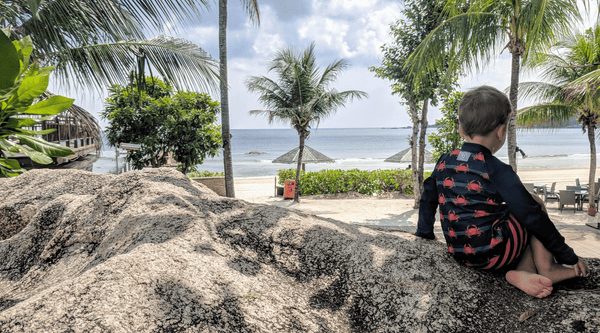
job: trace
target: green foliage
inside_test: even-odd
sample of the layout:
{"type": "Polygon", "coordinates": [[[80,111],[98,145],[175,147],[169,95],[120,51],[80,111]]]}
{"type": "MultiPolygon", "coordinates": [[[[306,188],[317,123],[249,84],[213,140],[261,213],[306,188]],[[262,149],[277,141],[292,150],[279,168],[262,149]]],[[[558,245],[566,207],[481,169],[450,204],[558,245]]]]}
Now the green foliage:
{"type": "MultiPolygon", "coordinates": [[[[407,194],[413,194],[412,175],[410,170],[382,170],[368,171],[355,169],[347,170],[338,170],[325,169],[315,172],[307,172],[301,171],[300,178],[297,185],[300,195],[332,194],[337,193],[344,193],[352,191],[368,195],[380,194],[384,192],[398,191],[402,191],[407,194]]],[[[288,179],[294,179],[296,175],[296,169],[282,169],[278,171],[279,185],[284,185],[284,181],[288,179]]],[[[427,178],[431,174],[427,172],[425,174],[427,178]]]]}
{"type": "Polygon", "coordinates": [[[184,39],[161,36],[147,39],[146,34],[164,34],[164,25],[178,22],[189,26],[198,19],[209,6],[208,0],[192,1],[153,0],[147,1],[127,0],[62,1],[49,0],[25,0],[21,1],[0,1],[0,25],[13,41],[29,35],[36,50],[31,56],[45,66],[51,65],[55,66],[54,77],[63,85],[69,87],[94,87],[99,90],[110,84],[127,82],[127,73],[139,58],[145,58],[161,76],[167,78],[178,87],[194,88],[203,91],[217,91],[219,83],[217,62],[199,47],[184,39]]]}
{"type": "Polygon", "coordinates": [[[224,172],[218,172],[208,171],[204,170],[206,171],[198,171],[192,172],[188,174],[188,177],[192,178],[207,177],[224,177],[224,172]]]}
{"type": "Polygon", "coordinates": [[[11,41],[4,33],[0,33],[0,52],[3,58],[0,64],[0,177],[13,177],[25,171],[15,159],[6,159],[5,151],[12,156],[18,152],[24,153],[36,163],[45,164],[53,163],[51,157],[64,157],[74,154],[69,148],[47,142],[38,136],[53,132],[55,129],[50,130],[34,131],[26,129],[70,108],[74,100],[61,96],[55,96],[40,102],[33,104],[35,99],[45,92],[49,81],[48,75],[52,72],[52,67],[40,68],[37,62],[30,64],[29,57],[33,50],[31,39],[26,37],[19,41],[11,41]],[[7,140],[9,135],[19,139],[20,145],[7,140]],[[31,118],[25,117],[29,114],[45,115],[46,117],[31,118]]]}
{"type": "Polygon", "coordinates": [[[463,144],[464,142],[458,131],[458,107],[461,100],[465,93],[463,92],[453,92],[444,100],[444,104],[440,109],[442,116],[442,118],[436,120],[435,122],[438,127],[438,132],[429,134],[428,139],[429,142],[433,148],[433,159],[438,160],[444,153],[452,151],[463,144]]]}
{"type": "MultiPolygon", "coordinates": [[[[383,57],[381,66],[368,68],[379,77],[392,81],[393,93],[401,96],[404,101],[411,99],[420,107],[420,103],[428,98],[436,106],[438,96],[445,96],[452,88],[452,84],[441,85],[440,77],[446,75],[446,66],[441,65],[437,67],[435,72],[417,82],[408,70],[407,63],[409,57],[430,32],[434,30],[446,17],[442,11],[444,4],[435,0],[406,0],[403,12],[406,18],[398,20],[390,26],[390,35],[394,38],[393,42],[382,46],[383,57]]],[[[453,78],[459,74],[452,74],[453,78]]],[[[441,51],[440,56],[445,55],[441,51]]],[[[449,80],[445,82],[453,82],[449,80]]]]}
{"type": "Polygon", "coordinates": [[[181,172],[186,173],[198,164],[202,164],[205,158],[217,155],[222,143],[220,131],[220,127],[215,124],[219,110],[219,103],[211,100],[207,94],[203,94],[191,92],[178,92],[173,95],[171,86],[158,78],[147,77],[143,90],[137,87],[136,80],[128,87],[114,85],[109,88],[110,94],[106,101],[107,105],[101,116],[109,121],[106,131],[109,144],[115,146],[122,142],[142,144],[140,150],[133,151],[126,157],[135,169],[141,169],[149,164],[153,167],[159,167],[167,162],[167,152],[172,152],[174,160],[181,163],[181,172]]]}
{"type": "Polygon", "coordinates": [[[507,49],[510,53],[518,55],[526,59],[529,53],[547,50],[558,37],[572,29],[574,23],[581,22],[581,17],[575,0],[492,1],[484,0],[454,0],[445,2],[443,12],[447,18],[428,34],[406,62],[406,68],[417,83],[439,74],[439,68],[446,67],[447,73],[439,78],[443,82],[455,82],[455,73],[480,71],[498,55],[498,51],[507,49]]]}

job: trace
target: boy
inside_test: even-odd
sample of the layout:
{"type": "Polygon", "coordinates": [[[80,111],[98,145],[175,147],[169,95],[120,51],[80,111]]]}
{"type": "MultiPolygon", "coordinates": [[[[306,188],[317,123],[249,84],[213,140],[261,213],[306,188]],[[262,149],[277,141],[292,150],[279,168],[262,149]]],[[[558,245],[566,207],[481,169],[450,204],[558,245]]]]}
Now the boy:
{"type": "Polygon", "coordinates": [[[549,218],[543,206],[525,188],[512,168],[493,156],[505,143],[508,123],[512,109],[507,96],[493,87],[483,86],[466,93],[459,105],[459,131],[466,142],[461,148],[443,155],[438,161],[432,175],[424,182],[424,191],[420,201],[419,219],[416,236],[435,240],[433,229],[436,209],[439,204],[442,228],[449,251],[457,261],[468,266],[483,270],[500,269],[510,269],[506,274],[507,281],[528,294],[540,298],[548,296],[554,283],[578,276],[589,276],[589,270],[586,263],[575,255],[549,218]]]}

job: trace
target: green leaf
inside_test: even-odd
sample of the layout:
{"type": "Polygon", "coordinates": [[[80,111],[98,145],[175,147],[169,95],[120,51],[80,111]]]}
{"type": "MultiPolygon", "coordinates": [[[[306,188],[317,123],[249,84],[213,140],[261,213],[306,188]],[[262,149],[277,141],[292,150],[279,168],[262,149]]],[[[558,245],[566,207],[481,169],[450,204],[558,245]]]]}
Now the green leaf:
{"type": "Polygon", "coordinates": [[[31,158],[31,160],[37,163],[42,164],[50,164],[53,162],[52,158],[40,152],[21,146],[21,151],[29,157],[31,158]]]}
{"type": "Polygon", "coordinates": [[[2,150],[10,152],[19,152],[19,148],[13,143],[3,138],[0,138],[0,150],[2,150]]]}
{"type": "Polygon", "coordinates": [[[32,105],[34,99],[39,96],[46,91],[48,84],[49,80],[49,76],[29,76],[24,78],[18,91],[18,102],[12,104],[18,106],[32,105]]]}
{"type": "Polygon", "coordinates": [[[20,58],[22,62],[20,70],[21,70],[21,73],[25,71],[29,66],[29,64],[30,56],[33,51],[33,43],[30,37],[28,36],[26,37],[25,37],[19,41],[19,48],[20,48],[19,52],[20,58]]]}
{"type": "Polygon", "coordinates": [[[51,115],[55,115],[64,111],[68,109],[73,105],[74,99],[56,95],[35,104],[30,107],[22,113],[28,114],[51,115]]]}
{"type": "Polygon", "coordinates": [[[38,135],[46,135],[52,133],[56,131],[56,129],[49,129],[37,131],[34,131],[20,128],[16,128],[15,131],[19,132],[26,135],[33,135],[31,136],[38,135]]]}
{"type": "Polygon", "coordinates": [[[10,30],[7,26],[6,28],[1,28],[0,30],[8,37],[10,37],[10,30]]]}
{"type": "Polygon", "coordinates": [[[25,144],[31,148],[35,150],[43,153],[51,157],[65,157],[75,154],[70,148],[60,145],[48,142],[41,138],[36,137],[32,137],[25,135],[19,134],[14,135],[20,140],[22,144],[25,144]]]}
{"type": "Polygon", "coordinates": [[[4,34],[0,34],[0,53],[2,56],[2,61],[0,61],[0,89],[5,89],[11,87],[14,83],[19,73],[20,69],[20,63],[18,53],[13,44],[8,37],[4,34]]]}
{"type": "Polygon", "coordinates": [[[15,171],[19,169],[21,169],[21,167],[19,163],[16,159],[8,159],[0,158],[0,165],[1,165],[13,171],[15,171]]]}
{"type": "Polygon", "coordinates": [[[27,2],[30,8],[31,13],[33,17],[39,20],[38,12],[41,2],[41,0],[27,0],[27,2]]]}
{"type": "Polygon", "coordinates": [[[19,118],[13,117],[15,118],[9,118],[6,124],[6,126],[14,129],[16,128],[27,127],[31,127],[39,123],[39,120],[30,118],[19,118]]]}

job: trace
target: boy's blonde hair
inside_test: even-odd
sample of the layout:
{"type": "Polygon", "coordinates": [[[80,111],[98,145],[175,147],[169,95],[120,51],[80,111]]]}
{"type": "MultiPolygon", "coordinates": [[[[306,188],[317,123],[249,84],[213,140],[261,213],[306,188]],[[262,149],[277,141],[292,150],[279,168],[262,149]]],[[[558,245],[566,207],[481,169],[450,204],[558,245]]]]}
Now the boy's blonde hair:
{"type": "Polygon", "coordinates": [[[462,129],[463,133],[469,137],[476,135],[486,136],[495,130],[498,126],[508,123],[512,111],[512,107],[507,96],[497,89],[489,86],[480,86],[467,92],[461,100],[459,104],[459,123],[462,129]]]}

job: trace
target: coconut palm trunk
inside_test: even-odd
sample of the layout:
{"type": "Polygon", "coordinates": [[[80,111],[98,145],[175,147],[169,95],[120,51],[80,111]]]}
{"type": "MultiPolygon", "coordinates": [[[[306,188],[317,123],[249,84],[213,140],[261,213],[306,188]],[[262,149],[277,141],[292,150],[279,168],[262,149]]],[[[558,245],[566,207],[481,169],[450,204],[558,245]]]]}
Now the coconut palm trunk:
{"type": "Polygon", "coordinates": [[[296,185],[294,196],[294,202],[300,203],[299,196],[299,191],[300,189],[298,185],[299,183],[300,173],[302,168],[303,150],[304,152],[306,134],[302,132],[300,133],[299,134],[299,148],[298,157],[297,170],[295,180],[295,187],[296,185]]]}
{"type": "Polygon", "coordinates": [[[595,182],[596,174],[595,176],[596,166],[596,157],[595,134],[595,124],[589,123],[587,129],[588,139],[590,143],[590,168],[588,186],[589,208],[595,208],[595,197],[597,189],[595,187],[595,182]]]}
{"type": "Polygon", "coordinates": [[[423,103],[423,108],[422,108],[420,128],[419,141],[418,166],[418,171],[419,193],[419,199],[422,194],[423,190],[424,177],[423,176],[424,163],[425,149],[426,142],[425,140],[427,131],[428,121],[427,122],[428,104],[429,100],[425,99],[423,103]]]}
{"type": "Polygon", "coordinates": [[[508,126],[507,145],[509,161],[509,165],[517,172],[516,155],[517,142],[516,141],[516,113],[518,101],[518,87],[519,83],[520,61],[521,55],[517,52],[512,52],[511,77],[511,82],[509,96],[510,102],[513,109],[509,121],[508,126]]]}
{"type": "Polygon", "coordinates": [[[411,145],[411,167],[413,187],[413,191],[414,203],[413,208],[418,210],[419,206],[421,184],[419,181],[418,170],[418,160],[417,156],[418,152],[418,146],[417,142],[419,130],[419,121],[417,105],[412,97],[407,98],[407,99],[411,113],[411,117],[413,129],[410,145],[411,145]]]}
{"type": "Polygon", "coordinates": [[[226,39],[227,17],[227,0],[219,0],[219,48],[220,70],[221,84],[220,82],[221,104],[221,120],[223,144],[223,157],[225,180],[226,196],[231,198],[235,197],[232,162],[230,124],[229,119],[228,88],[227,67],[227,50],[226,39]]]}

